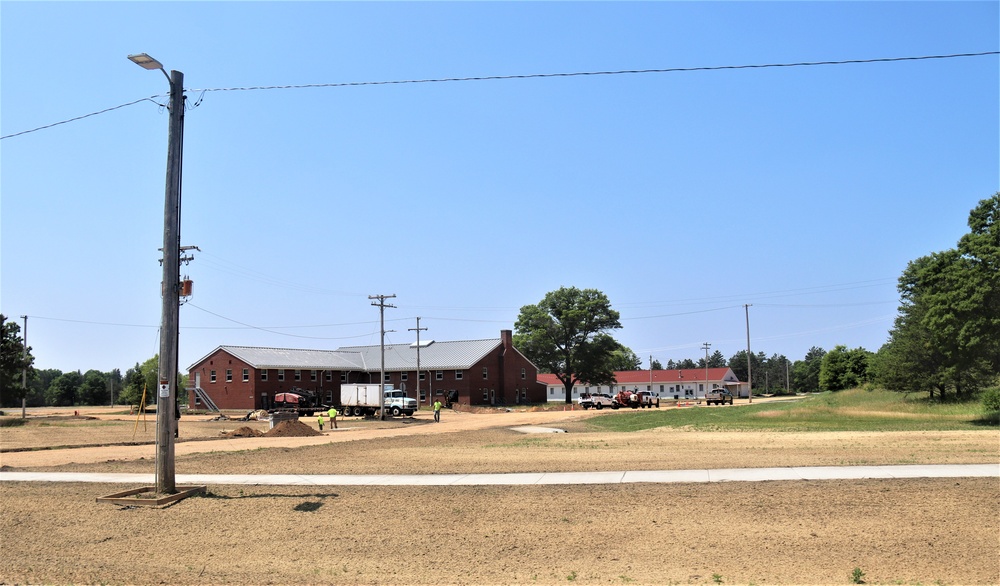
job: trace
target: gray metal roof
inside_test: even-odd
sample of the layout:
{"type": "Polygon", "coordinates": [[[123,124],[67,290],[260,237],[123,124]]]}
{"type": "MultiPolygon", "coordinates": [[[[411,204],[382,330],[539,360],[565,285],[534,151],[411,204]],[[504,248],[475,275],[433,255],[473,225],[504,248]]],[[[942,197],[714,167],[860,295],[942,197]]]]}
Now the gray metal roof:
{"type": "MultiPolygon", "coordinates": [[[[218,347],[244,362],[258,369],[288,369],[354,371],[376,371],[380,369],[380,345],[345,347],[334,350],[317,350],[232,346],[223,345],[218,347]]],[[[466,370],[503,342],[500,338],[463,341],[421,343],[420,354],[420,370],[466,370]]],[[[385,345],[385,370],[390,371],[415,371],[417,366],[417,350],[415,344],[404,344],[385,345]]],[[[190,366],[189,371],[210,356],[213,352],[205,356],[190,366]]]]}
{"type": "Polygon", "coordinates": [[[275,368],[280,369],[337,370],[365,370],[361,355],[355,352],[343,352],[337,351],[233,346],[220,346],[219,348],[256,368],[267,369],[275,368]]]}
{"type": "MultiPolygon", "coordinates": [[[[469,368],[502,343],[500,338],[491,339],[441,342],[434,342],[425,346],[422,341],[420,351],[420,370],[463,370],[469,368]]],[[[415,345],[406,343],[385,345],[385,370],[390,371],[415,371],[417,367],[417,350],[415,345]]],[[[378,370],[380,366],[380,346],[375,346],[341,347],[337,352],[346,352],[359,353],[369,370],[378,370]]]]}

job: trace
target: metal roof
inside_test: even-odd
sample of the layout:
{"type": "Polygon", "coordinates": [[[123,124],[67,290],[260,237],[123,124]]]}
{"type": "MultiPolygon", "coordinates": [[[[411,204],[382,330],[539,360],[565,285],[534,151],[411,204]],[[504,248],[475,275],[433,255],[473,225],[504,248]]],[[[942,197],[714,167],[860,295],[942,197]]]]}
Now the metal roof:
{"type": "MultiPolygon", "coordinates": [[[[501,338],[493,339],[435,342],[425,347],[421,342],[420,355],[420,370],[463,370],[469,368],[502,343],[501,338]]],[[[414,345],[405,343],[385,345],[385,370],[390,371],[414,371],[417,366],[417,350],[414,345]]],[[[378,370],[380,366],[380,346],[341,347],[337,352],[350,352],[359,354],[369,370],[378,370]]]]}
{"type": "MultiPolygon", "coordinates": [[[[381,365],[380,346],[366,346],[344,347],[334,350],[317,350],[235,346],[222,345],[190,366],[188,370],[192,369],[220,349],[257,369],[288,369],[354,371],[378,371],[381,365]]],[[[464,370],[469,368],[502,343],[500,338],[491,339],[445,342],[434,342],[420,348],[420,370],[464,370]]],[[[385,370],[390,371],[415,371],[417,366],[417,348],[410,343],[385,345],[385,370]]]]}
{"type": "MultiPolygon", "coordinates": [[[[275,368],[280,369],[339,370],[364,370],[363,358],[357,352],[344,352],[338,351],[254,347],[232,346],[221,346],[216,350],[220,349],[256,368],[267,369],[275,368]]],[[[204,358],[195,363],[200,363],[204,358]]]]}

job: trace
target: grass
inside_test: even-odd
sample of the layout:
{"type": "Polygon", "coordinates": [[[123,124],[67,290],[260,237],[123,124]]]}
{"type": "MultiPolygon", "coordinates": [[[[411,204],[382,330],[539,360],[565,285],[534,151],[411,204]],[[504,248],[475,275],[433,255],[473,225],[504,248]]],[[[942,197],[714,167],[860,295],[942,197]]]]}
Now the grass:
{"type": "Polygon", "coordinates": [[[824,393],[805,397],[800,400],[753,404],[733,407],[704,407],[617,413],[589,419],[588,425],[597,429],[621,432],[638,431],[660,427],[684,428],[705,431],[732,431],[749,430],[772,431],[925,431],[974,430],[995,426],[993,422],[983,416],[979,401],[941,404],[929,401],[925,395],[905,394],[881,390],[854,390],[824,393]]]}

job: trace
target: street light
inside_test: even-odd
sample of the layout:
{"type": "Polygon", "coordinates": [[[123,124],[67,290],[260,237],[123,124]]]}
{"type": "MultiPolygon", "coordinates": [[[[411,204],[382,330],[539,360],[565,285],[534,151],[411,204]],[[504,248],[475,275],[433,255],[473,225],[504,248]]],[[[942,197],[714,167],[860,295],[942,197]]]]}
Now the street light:
{"type": "Polygon", "coordinates": [[[162,300],[158,377],[157,410],[157,430],[156,489],[159,494],[176,493],[174,458],[174,436],[176,429],[175,408],[175,394],[177,390],[179,313],[180,293],[180,227],[181,173],[183,149],[184,97],[182,72],[172,70],[169,76],[160,62],[144,53],[129,55],[128,59],[147,70],[161,70],[170,82],[168,145],[164,216],[162,300]]]}

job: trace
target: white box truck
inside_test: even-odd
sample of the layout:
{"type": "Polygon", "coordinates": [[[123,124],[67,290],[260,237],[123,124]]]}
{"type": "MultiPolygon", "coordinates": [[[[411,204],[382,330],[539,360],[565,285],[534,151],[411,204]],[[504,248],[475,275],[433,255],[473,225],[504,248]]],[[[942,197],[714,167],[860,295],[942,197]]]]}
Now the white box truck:
{"type": "Polygon", "coordinates": [[[407,397],[404,391],[395,389],[390,385],[385,385],[384,391],[376,384],[341,384],[341,406],[344,415],[363,416],[370,417],[376,415],[381,408],[385,408],[387,414],[394,416],[406,415],[411,417],[417,409],[417,399],[407,397]]]}

